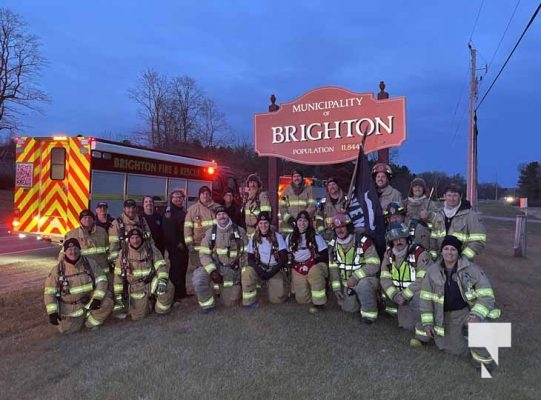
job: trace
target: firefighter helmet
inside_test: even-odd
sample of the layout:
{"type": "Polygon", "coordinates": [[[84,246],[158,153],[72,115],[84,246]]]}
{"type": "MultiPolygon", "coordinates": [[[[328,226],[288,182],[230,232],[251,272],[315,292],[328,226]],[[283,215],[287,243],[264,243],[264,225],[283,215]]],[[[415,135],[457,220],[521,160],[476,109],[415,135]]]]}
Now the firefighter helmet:
{"type": "Polygon", "coordinates": [[[332,227],[333,229],[339,227],[351,225],[352,221],[350,217],[347,213],[339,212],[332,217],[332,227]]]}
{"type": "Polygon", "coordinates": [[[406,210],[399,203],[395,202],[391,202],[387,207],[384,212],[384,218],[388,218],[393,215],[397,215],[399,214],[406,215],[406,210]]]}
{"type": "Polygon", "coordinates": [[[391,224],[386,234],[386,239],[388,243],[392,243],[392,241],[401,238],[406,238],[406,239],[410,237],[410,233],[409,230],[405,224],[401,223],[394,223],[392,224],[391,224]]]}
{"type": "Polygon", "coordinates": [[[262,187],[262,183],[261,180],[257,174],[251,174],[247,177],[246,182],[246,187],[250,186],[249,185],[249,182],[255,182],[258,186],[260,188],[262,187]]]}
{"type": "Polygon", "coordinates": [[[391,179],[393,175],[393,174],[392,170],[388,164],[382,163],[377,163],[373,166],[372,171],[372,175],[374,178],[376,174],[380,172],[387,174],[388,178],[391,179]]]}

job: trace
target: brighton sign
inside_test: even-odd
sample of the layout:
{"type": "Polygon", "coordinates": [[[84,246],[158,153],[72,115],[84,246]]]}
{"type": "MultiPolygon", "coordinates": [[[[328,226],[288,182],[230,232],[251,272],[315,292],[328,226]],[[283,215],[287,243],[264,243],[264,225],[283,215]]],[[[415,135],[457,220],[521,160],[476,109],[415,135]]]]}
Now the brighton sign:
{"type": "Polygon", "coordinates": [[[261,156],[273,156],[305,164],[331,164],[349,161],[356,158],[364,136],[367,136],[364,147],[366,153],[386,148],[399,146],[406,138],[405,97],[400,97],[376,101],[371,93],[357,93],[338,87],[321,87],[308,92],[293,102],[281,104],[278,112],[258,113],[254,115],[254,140],[256,152],[261,156]]]}

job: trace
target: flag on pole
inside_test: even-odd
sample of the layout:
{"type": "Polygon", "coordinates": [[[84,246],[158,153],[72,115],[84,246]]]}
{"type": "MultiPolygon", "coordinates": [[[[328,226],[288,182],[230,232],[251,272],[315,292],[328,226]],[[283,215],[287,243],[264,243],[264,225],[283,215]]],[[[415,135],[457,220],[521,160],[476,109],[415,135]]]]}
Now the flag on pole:
{"type": "Polygon", "coordinates": [[[352,220],[355,230],[360,230],[364,229],[365,233],[373,239],[381,257],[385,249],[385,226],[383,213],[374,182],[372,178],[367,158],[361,145],[350,188],[350,193],[348,194],[349,202],[347,211],[352,220]]]}

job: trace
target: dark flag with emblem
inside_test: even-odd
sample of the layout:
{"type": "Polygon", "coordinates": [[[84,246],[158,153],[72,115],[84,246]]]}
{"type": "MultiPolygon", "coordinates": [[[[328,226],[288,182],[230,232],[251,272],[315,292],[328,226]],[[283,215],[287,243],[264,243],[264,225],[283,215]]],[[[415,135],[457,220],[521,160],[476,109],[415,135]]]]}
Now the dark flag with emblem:
{"type": "Polygon", "coordinates": [[[362,230],[363,227],[365,233],[374,240],[378,253],[381,258],[386,248],[385,237],[385,226],[383,214],[376,188],[372,178],[367,158],[365,154],[362,146],[360,146],[357,162],[350,187],[349,200],[347,211],[352,220],[355,230],[362,230]]]}

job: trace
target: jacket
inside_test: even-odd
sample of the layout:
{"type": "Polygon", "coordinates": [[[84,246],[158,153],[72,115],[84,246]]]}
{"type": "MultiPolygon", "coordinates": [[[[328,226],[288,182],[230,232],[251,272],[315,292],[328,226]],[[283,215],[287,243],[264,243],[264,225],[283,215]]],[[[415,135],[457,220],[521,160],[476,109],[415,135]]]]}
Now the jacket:
{"type": "Polygon", "coordinates": [[[184,239],[187,246],[194,245],[196,250],[200,250],[200,244],[206,232],[214,223],[215,209],[220,205],[212,201],[209,205],[205,205],[199,201],[189,207],[186,214],[184,225],[184,239]]]}
{"type": "Polygon", "coordinates": [[[184,207],[178,207],[173,204],[171,204],[169,213],[165,211],[162,221],[162,225],[165,247],[168,249],[179,247],[183,247],[185,245],[184,232],[184,226],[186,214],[184,207]]]}
{"type": "Polygon", "coordinates": [[[117,260],[121,247],[121,240],[120,235],[122,234],[125,238],[121,239],[124,240],[127,247],[128,238],[126,236],[131,229],[136,228],[140,228],[143,232],[146,240],[148,240],[152,243],[154,243],[150,228],[145,220],[142,216],[138,215],[133,219],[128,218],[123,212],[121,216],[113,221],[109,230],[109,246],[110,244],[109,260],[112,264],[117,260]],[[121,232],[121,225],[123,225],[123,232],[121,232]],[[122,221],[122,224],[118,221],[122,221]]]}
{"type": "Polygon", "coordinates": [[[63,259],[51,270],[45,282],[44,289],[44,303],[48,314],[58,313],[62,316],[69,317],[84,317],[90,303],[94,299],[99,300],[103,300],[105,296],[108,284],[106,276],[100,266],[93,260],[82,255],[73,265],[69,260],[63,259]]]}
{"type": "Polygon", "coordinates": [[[382,210],[386,210],[387,206],[392,202],[396,202],[397,203],[402,204],[402,197],[401,193],[390,185],[387,185],[380,193],[378,190],[378,194],[382,210]]]}
{"type": "Polygon", "coordinates": [[[290,184],[285,190],[279,202],[280,220],[280,232],[284,234],[291,233],[294,229],[289,225],[288,221],[291,217],[296,218],[299,213],[304,210],[313,218],[316,210],[316,201],[313,195],[311,186],[304,186],[302,191],[297,195],[294,189],[290,184]]]}
{"type": "Polygon", "coordinates": [[[245,221],[246,229],[248,236],[250,237],[254,234],[257,223],[257,217],[260,212],[267,211],[271,216],[272,210],[267,192],[261,190],[254,198],[250,199],[246,199],[243,208],[245,217],[245,221]]]}
{"type": "MultiPolygon", "coordinates": [[[[482,321],[487,318],[494,319],[499,318],[501,311],[495,307],[495,299],[493,290],[487,277],[481,269],[481,268],[465,257],[459,257],[456,276],[459,287],[463,300],[467,303],[471,314],[476,316],[482,321]]],[[[444,267],[439,261],[429,266],[422,284],[422,289],[420,295],[420,304],[421,320],[424,327],[433,326],[437,335],[444,336],[444,295],[446,278],[444,267]]]]}
{"type": "Polygon", "coordinates": [[[332,225],[328,220],[338,213],[346,211],[346,197],[342,191],[340,191],[340,194],[337,200],[333,202],[328,192],[327,194],[322,208],[317,214],[316,217],[316,229],[317,233],[321,234],[324,239],[328,242],[334,237],[334,233],[332,225]]]}
{"type": "Polygon", "coordinates": [[[486,243],[486,229],[476,212],[471,209],[470,203],[466,200],[462,200],[461,205],[451,221],[448,231],[446,231],[446,224],[445,226],[446,217],[443,209],[438,211],[435,215],[432,225],[430,248],[430,253],[434,259],[439,255],[444,237],[448,234],[456,237],[463,242],[462,254],[471,260],[477,255],[479,255],[484,248],[486,243]]]}
{"type": "MultiPolygon", "coordinates": [[[[77,239],[81,247],[81,255],[94,260],[104,271],[109,272],[109,263],[108,259],[109,255],[109,238],[107,232],[102,228],[95,225],[89,233],[87,229],[81,227],[75,228],[67,233],[64,239],[65,240],[72,238],[77,239]]],[[[63,248],[59,254],[59,260],[63,259],[64,255],[63,248]]]]}

